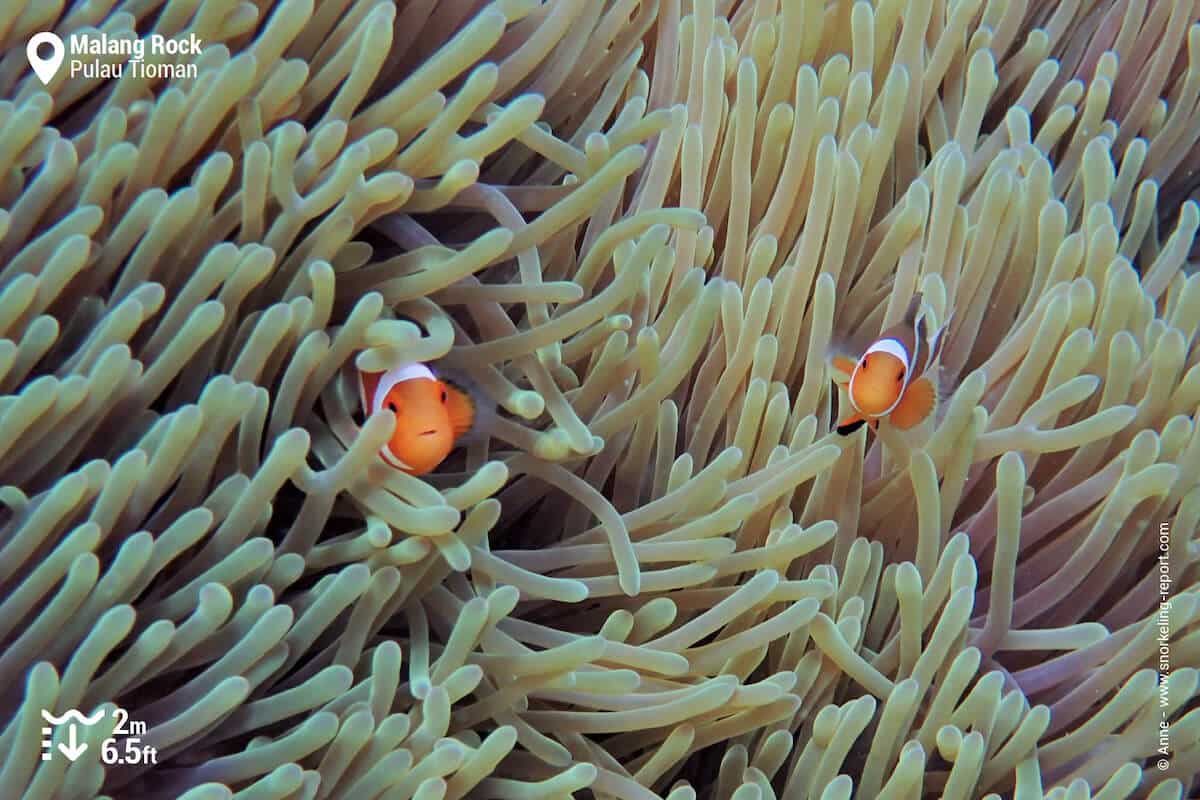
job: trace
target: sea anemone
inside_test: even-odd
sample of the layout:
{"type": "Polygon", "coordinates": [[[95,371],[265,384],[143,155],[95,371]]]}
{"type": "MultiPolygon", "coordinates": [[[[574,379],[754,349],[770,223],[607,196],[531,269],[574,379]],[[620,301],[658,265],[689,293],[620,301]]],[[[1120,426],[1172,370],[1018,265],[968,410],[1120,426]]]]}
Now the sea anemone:
{"type": "Polygon", "coordinates": [[[0,10],[0,751],[0,794],[15,798],[479,798],[778,799],[1193,797],[1200,788],[1200,276],[1192,275],[1200,218],[1200,0],[756,0],[357,0],[16,1],[0,10]],[[937,413],[915,430],[830,431],[847,400],[830,379],[829,353],[861,345],[898,320],[918,292],[934,320],[950,320],[937,413]],[[477,428],[436,472],[418,479],[378,458],[395,417],[359,408],[356,372],[426,362],[466,380],[482,406],[477,428]],[[44,85],[29,69],[24,45],[39,30],[73,41],[200,41],[200,53],[76,54],[44,85]],[[73,709],[101,722],[45,725],[73,709]]]}

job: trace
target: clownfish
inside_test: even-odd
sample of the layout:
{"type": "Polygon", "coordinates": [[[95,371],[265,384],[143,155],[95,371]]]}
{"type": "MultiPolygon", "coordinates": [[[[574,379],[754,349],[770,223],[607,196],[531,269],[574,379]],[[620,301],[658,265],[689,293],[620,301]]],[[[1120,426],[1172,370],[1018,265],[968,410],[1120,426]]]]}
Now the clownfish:
{"type": "Polygon", "coordinates": [[[843,379],[835,375],[834,382],[845,388],[854,412],[837,423],[836,432],[848,436],[866,423],[877,429],[880,418],[887,417],[891,424],[902,430],[910,429],[926,419],[933,410],[937,397],[935,385],[928,372],[940,355],[950,318],[930,335],[926,316],[918,317],[922,296],[918,293],[913,299],[902,321],[882,332],[857,361],[843,356],[834,356],[831,366],[850,377],[843,379]]]}
{"type": "Polygon", "coordinates": [[[359,372],[359,390],[365,416],[384,409],[391,410],[395,416],[395,428],[389,440],[380,450],[380,455],[386,463],[411,475],[425,475],[441,464],[456,444],[474,426],[475,406],[470,396],[461,388],[437,377],[429,367],[420,363],[406,363],[385,372],[359,372]]]}

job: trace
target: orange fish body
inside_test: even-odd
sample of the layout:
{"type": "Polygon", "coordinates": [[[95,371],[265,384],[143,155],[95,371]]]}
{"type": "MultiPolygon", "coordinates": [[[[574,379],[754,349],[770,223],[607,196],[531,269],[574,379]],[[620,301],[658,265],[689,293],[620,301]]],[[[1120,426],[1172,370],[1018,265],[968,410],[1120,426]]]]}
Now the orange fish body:
{"type": "Polygon", "coordinates": [[[929,416],[936,402],[936,392],[932,379],[926,374],[939,356],[944,342],[945,324],[929,336],[925,317],[917,318],[922,297],[918,294],[914,298],[902,321],[884,331],[866,350],[857,362],[842,356],[833,358],[833,367],[849,376],[845,381],[835,377],[834,381],[845,388],[854,412],[837,423],[836,431],[847,436],[866,423],[876,428],[880,419],[887,418],[891,424],[903,430],[914,427],[929,416]]]}
{"type": "Polygon", "coordinates": [[[475,413],[473,401],[461,388],[439,378],[424,364],[408,363],[384,372],[359,372],[359,390],[364,412],[368,416],[384,409],[391,410],[395,416],[395,426],[392,436],[380,450],[381,458],[390,465],[412,475],[426,475],[443,462],[458,441],[473,425],[475,413]]]}

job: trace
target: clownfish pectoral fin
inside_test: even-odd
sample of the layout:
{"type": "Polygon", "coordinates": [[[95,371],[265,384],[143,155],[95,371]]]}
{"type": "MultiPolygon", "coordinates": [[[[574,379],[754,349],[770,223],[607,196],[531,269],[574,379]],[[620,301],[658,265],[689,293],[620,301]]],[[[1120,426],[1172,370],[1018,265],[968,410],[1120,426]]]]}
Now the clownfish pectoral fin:
{"type": "Polygon", "coordinates": [[[857,413],[838,423],[835,430],[840,435],[847,436],[853,433],[863,426],[868,421],[861,413],[857,413]]]}
{"type": "Polygon", "coordinates": [[[443,381],[446,393],[446,399],[445,403],[456,439],[465,435],[474,426],[476,412],[474,401],[463,389],[447,381],[443,381]]]}
{"type": "Polygon", "coordinates": [[[930,415],[935,405],[936,393],[932,382],[928,376],[923,376],[910,384],[901,400],[889,417],[889,421],[896,427],[902,430],[912,429],[930,415]]]}
{"type": "Polygon", "coordinates": [[[833,372],[833,378],[834,382],[840,385],[844,385],[848,383],[853,373],[856,366],[856,362],[848,357],[839,355],[832,358],[830,362],[833,372]]]}

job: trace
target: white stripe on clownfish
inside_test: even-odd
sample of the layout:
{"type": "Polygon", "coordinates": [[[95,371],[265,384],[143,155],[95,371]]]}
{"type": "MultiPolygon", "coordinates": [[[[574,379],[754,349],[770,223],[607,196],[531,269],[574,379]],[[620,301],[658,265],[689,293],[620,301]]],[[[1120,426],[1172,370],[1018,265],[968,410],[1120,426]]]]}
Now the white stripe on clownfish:
{"type": "Polygon", "coordinates": [[[380,379],[375,391],[371,406],[373,412],[381,410],[391,389],[397,384],[407,380],[418,379],[436,380],[434,373],[424,364],[415,362],[402,365],[385,372],[380,379]]]}

